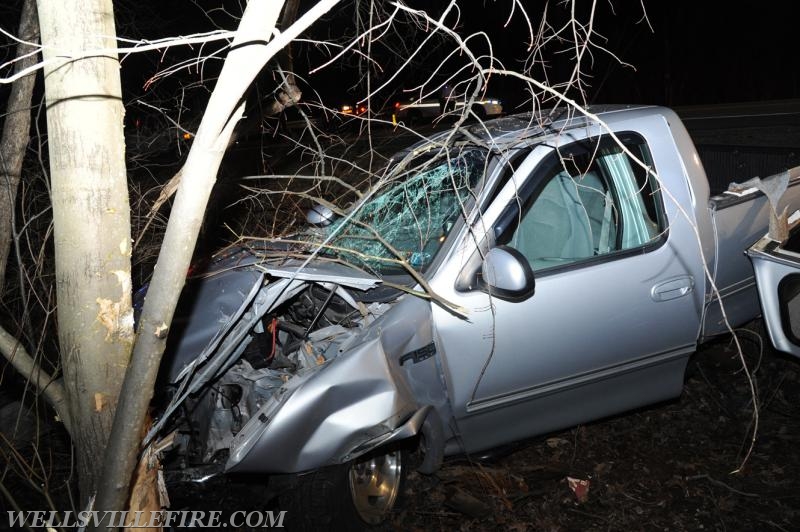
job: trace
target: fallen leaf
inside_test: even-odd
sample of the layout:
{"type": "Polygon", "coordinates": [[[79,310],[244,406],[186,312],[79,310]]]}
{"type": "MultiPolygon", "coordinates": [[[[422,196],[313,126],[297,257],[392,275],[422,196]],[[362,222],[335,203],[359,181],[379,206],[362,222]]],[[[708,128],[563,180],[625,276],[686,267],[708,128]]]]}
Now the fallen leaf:
{"type": "Polygon", "coordinates": [[[585,502],[588,498],[588,493],[590,482],[589,480],[579,479],[571,477],[567,477],[568,486],[573,492],[578,502],[581,503],[585,502]]]}
{"type": "Polygon", "coordinates": [[[491,513],[491,508],[487,504],[468,493],[458,488],[456,488],[448,494],[445,505],[455,510],[472,518],[481,518],[486,516],[491,513]]]}
{"type": "Polygon", "coordinates": [[[611,470],[612,466],[610,463],[601,462],[596,465],[593,470],[595,474],[603,474],[611,470]]]}

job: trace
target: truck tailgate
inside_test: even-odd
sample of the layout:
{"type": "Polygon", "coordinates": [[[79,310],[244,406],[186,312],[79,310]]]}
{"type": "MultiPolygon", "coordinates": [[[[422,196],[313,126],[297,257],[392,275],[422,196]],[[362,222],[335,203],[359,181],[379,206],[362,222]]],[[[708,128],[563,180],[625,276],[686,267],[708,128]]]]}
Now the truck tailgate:
{"type": "Polygon", "coordinates": [[[755,273],[764,321],[772,343],[778,350],[800,357],[800,254],[795,250],[800,249],[800,228],[796,227],[785,247],[765,236],[749,249],[747,253],[753,265],[755,273]]]}

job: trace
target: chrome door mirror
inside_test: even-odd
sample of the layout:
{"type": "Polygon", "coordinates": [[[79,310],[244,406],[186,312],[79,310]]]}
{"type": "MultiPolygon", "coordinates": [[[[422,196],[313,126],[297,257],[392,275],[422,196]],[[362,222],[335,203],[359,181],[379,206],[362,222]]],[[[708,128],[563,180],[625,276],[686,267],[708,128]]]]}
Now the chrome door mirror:
{"type": "Polygon", "coordinates": [[[523,300],[533,295],[535,287],[534,275],[529,262],[519,251],[507,246],[499,246],[489,250],[482,263],[481,274],[484,286],[484,290],[501,299],[514,300],[523,300]]]}
{"type": "Polygon", "coordinates": [[[335,213],[327,206],[319,204],[314,204],[306,213],[306,221],[310,224],[319,227],[324,227],[330,225],[337,217],[335,213]]]}

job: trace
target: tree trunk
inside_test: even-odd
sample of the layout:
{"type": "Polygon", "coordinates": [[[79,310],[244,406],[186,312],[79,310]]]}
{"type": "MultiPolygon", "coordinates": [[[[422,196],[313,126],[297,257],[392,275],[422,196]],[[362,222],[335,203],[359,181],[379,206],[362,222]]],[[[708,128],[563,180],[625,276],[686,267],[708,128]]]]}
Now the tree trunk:
{"type": "MultiPolygon", "coordinates": [[[[13,82],[9,97],[0,146],[0,296],[2,296],[5,283],[6,266],[13,238],[13,230],[12,216],[26,147],[30,139],[31,103],[36,76],[33,72],[13,82]]],[[[25,0],[22,8],[18,36],[22,41],[37,42],[39,35],[39,28],[35,0],[25,0]]],[[[30,53],[35,50],[33,46],[20,43],[17,47],[16,58],[21,58],[15,67],[15,74],[35,64],[38,59],[37,55],[30,53]]]]}
{"type": "Polygon", "coordinates": [[[94,492],[120,389],[129,358],[133,339],[133,315],[131,305],[130,218],[124,155],[123,113],[118,57],[107,50],[116,48],[112,0],[37,0],[43,48],[49,160],[54,227],[59,337],[65,384],[73,426],[72,437],[77,456],[81,498],[85,502],[94,492]],[[104,50],[102,54],[85,51],[104,50]]]}
{"type": "Polygon", "coordinates": [[[140,317],[135,348],[125,382],[114,424],[113,433],[104,457],[103,477],[95,507],[101,511],[121,510],[125,506],[130,482],[141,440],[139,433],[146,416],[171,321],[184,284],[205,211],[217,173],[235,124],[241,117],[243,110],[240,101],[245,91],[265,63],[276,52],[266,44],[272,36],[283,2],[268,0],[251,0],[247,5],[232,45],[198,130],[184,167],[155,269],[140,317]]]}

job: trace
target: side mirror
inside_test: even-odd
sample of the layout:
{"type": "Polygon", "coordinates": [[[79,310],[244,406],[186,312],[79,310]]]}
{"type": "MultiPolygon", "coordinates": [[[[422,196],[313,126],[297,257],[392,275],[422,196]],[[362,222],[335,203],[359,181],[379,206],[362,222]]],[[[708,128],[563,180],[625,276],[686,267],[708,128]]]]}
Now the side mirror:
{"type": "Polygon", "coordinates": [[[328,207],[320,204],[316,204],[306,212],[306,221],[310,224],[319,227],[324,227],[329,225],[337,218],[336,214],[328,207]]]}
{"type": "Polygon", "coordinates": [[[507,246],[499,246],[489,250],[484,258],[481,269],[484,290],[499,298],[514,301],[524,300],[533,295],[535,288],[534,274],[529,262],[519,251],[507,246]]]}

